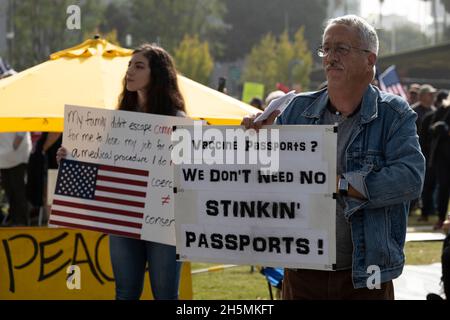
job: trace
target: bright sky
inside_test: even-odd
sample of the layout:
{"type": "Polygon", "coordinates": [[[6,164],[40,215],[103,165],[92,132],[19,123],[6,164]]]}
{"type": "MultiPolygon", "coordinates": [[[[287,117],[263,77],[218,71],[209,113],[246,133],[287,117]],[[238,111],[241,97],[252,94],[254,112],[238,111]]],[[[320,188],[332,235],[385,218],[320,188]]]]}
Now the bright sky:
{"type": "MultiPolygon", "coordinates": [[[[432,23],[432,17],[430,16],[431,10],[431,4],[429,1],[411,0],[385,0],[382,7],[382,14],[385,15],[395,14],[398,15],[405,16],[411,21],[419,24],[423,26],[432,23]]],[[[361,17],[367,17],[372,14],[379,15],[380,11],[380,4],[379,0],[361,0],[361,17]]]]}

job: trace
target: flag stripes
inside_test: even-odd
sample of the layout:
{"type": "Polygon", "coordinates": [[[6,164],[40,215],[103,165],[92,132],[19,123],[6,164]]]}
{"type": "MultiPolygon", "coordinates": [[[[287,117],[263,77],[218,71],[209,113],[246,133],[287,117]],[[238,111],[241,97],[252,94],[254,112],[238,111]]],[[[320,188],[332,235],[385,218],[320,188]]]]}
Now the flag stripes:
{"type": "Polygon", "coordinates": [[[149,175],[149,171],[122,167],[95,164],[71,160],[64,160],[61,164],[57,180],[56,187],[49,224],[51,225],[85,229],[136,238],[140,238],[148,185],[147,180],[149,175]]]}

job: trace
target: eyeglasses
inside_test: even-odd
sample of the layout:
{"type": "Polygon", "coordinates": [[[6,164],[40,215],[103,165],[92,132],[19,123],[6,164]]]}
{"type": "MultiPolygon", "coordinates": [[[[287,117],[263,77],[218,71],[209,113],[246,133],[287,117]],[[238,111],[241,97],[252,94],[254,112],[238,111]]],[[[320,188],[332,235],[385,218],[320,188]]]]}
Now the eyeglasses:
{"type": "Polygon", "coordinates": [[[352,49],[353,49],[369,53],[371,52],[370,50],[359,48],[344,44],[338,44],[332,48],[328,46],[320,46],[317,50],[317,55],[322,58],[328,56],[332,50],[335,54],[336,54],[340,56],[345,56],[349,54],[351,50],[352,49]]]}

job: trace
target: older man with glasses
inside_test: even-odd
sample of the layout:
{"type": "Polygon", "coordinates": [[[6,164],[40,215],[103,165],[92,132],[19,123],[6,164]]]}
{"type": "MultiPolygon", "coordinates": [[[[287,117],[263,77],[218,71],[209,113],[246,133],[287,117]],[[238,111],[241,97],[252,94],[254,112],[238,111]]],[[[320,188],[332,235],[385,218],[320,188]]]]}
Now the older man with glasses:
{"type": "Polygon", "coordinates": [[[379,90],[370,84],[374,78],[379,44],[376,30],[359,16],[349,15],[330,20],[325,29],[321,45],[317,51],[326,73],[327,87],[319,91],[299,94],[280,116],[276,110],[265,122],[254,122],[255,116],[245,117],[242,124],[249,128],[259,129],[262,125],[272,124],[278,115],[276,123],[281,125],[308,124],[338,124],[337,156],[338,196],[336,210],[336,271],[325,271],[298,269],[285,269],[282,293],[284,299],[394,299],[393,279],[401,275],[405,260],[403,251],[405,240],[409,202],[419,197],[423,184],[425,163],[419,145],[415,122],[417,116],[402,98],[379,90]],[[378,270],[379,283],[374,286],[371,282],[373,270],[378,270]]]}

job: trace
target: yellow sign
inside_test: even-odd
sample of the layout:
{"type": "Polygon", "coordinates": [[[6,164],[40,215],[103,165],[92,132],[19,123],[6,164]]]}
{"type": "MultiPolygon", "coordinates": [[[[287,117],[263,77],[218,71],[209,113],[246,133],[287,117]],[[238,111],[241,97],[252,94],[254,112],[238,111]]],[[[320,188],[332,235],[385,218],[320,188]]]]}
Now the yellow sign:
{"type": "Polygon", "coordinates": [[[263,99],[264,93],[264,85],[260,83],[246,82],[244,84],[242,101],[246,103],[248,103],[255,97],[260,98],[261,100],[265,100],[263,99]]]}
{"type": "MultiPolygon", "coordinates": [[[[109,252],[109,244],[107,235],[101,233],[79,230],[60,228],[0,228],[0,300],[27,299],[53,300],[88,299],[114,299],[115,293],[113,276],[109,252]]],[[[182,269],[180,283],[180,299],[192,299],[192,282],[190,264],[185,262],[182,269]]],[[[147,272],[141,299],[152,299],[147,272]]]]}

